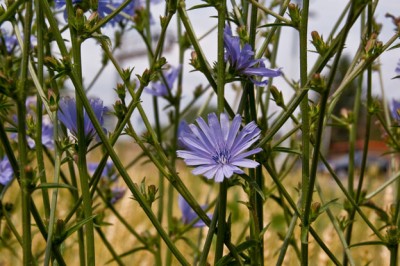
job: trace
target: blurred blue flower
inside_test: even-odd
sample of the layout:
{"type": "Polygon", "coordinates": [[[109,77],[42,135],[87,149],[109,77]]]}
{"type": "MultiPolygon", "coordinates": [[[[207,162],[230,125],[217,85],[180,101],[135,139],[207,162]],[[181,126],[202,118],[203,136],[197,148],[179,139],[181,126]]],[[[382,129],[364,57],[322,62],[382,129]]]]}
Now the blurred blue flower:
{"type": "MultiPolygon", "coordinates": [[[[196,219],[198,219],[198,216],[186,201],[180,194],[178,197],[178,204],[180,209],[182,213],[182,220],[183,224],[187,225],[194,221],[196,219]]],[[[200,219],[195,223],[194,223],[193,227],[203,227],[207,225],[200,219]]],[[[201,206],[203,210],[207,208],[207,206],[201,206]]],[[[211,213],[210,215],[209,213],[208,215],[211,220],[212,216],[211,213]]]]}
{"type": "Polygon", "coordinates": [[[6,31],[2,29],[0,32],[0,44],[5,46],[7,53],[11,53],[13,50],[18,44],[17,38],[13,35],[11,35],[6,31]]]}
{"type": "MultiPolygon", "coordinates": [[[[126,191],[126,189],[122,187],[114,186],[113,185],[117,180],[118,179],[118,175],[116,173],[113,162],[111,160],[106,162],[106,164],[102,172],[100,181],[99,185],[99,189],[103,192],[107,200],[110,204],[114,204],[120,200],[124,195],[126,191]]],[[[96,170],[97,169],[99,164],[97,163],[88,163],[88,171],[90,175],[93,175],[96,170]]]]}
{"type": "Polygon", "coordinates": [[[3,184],[1,185],[6,186],[12,179],[14,174],[10,163],[7,157],[5,155],[4,157],[0,162],[0,184],[3,184]]]}
{"type": "Polygon", "coordinates": [[[110,194],[108,196],[110,204],[114,204],[118,202],[121,198],[122,199],[125,194],[126,190],[125,188],[121,187],[113,187],[112,189],[111,187],[110,194]]]}
{"type": "MultiPolygon", "coordinates": [[[[77,137],[78,135],[77,121],[76,102],[74,98],[66,97],[62,97],[59,102],[58,117],[59,119],[71,133],[73,136],[77,137]]],[[[103,101],[98,98],[91,98],[89,102],[93,110],[95,115],[101,126],[104,124],[103,114],[107,110],[106,107],[103,107],[103,101]]],[[[85,109],[83,112],[84,118],[84,130],[86,138],[88,144],[94,137],[98,137],[97,133],[85,109]]],[[[104,132],[107,130],[103,128],[104,132]]]]}
{"type": "MultiPolygon", "coordinates": [[[[55,0],[55,7],[57,8],[61,8],[66,5],[66,0],[55,0]]],[[[78,3],[82,3],[82,0],[72,0],[72,4],[74,5],[78,3]]]]}
{"type": "Polygon", "coordinates": [[[400,75],[400,60],[399,60],[395,69],[395,73],[398,75],[400,75]]]}
{"type": "Polygon", "coordinates": [[[166,84],[164,83],[163,79],[160,79],[159,81],[151,83],[151,88],[147,87],[146,92],[152,95],[157,96],[166,97],[171,94],[170,93],[173,87],[173,85],[179,74],[181,69],[182,68],[180,66],[176,68],[172,67],[168,70],[167,71],[163,71],[163,74],[165,78],[166,84]]]}
{"type": "Polygon", "coordinates": [[[230,178],[234,173],[239,174],[245,173],[238,167],[256,168],[260,163],[245,158],[262,151],[261,147],[246,151],[246,150],[259,139],[261,131],[257,126],[254,121],[246,125],[239,131],[241,124],[241,115],[236,115],[231,124],[227,114],[223,113],[220,116],[220,121],[215,113],[208,114],[208,124],[201,118],[196,119],[198,126],[190,123],[189,127],[192,132],[182,131],[179,137],[180,141],[186,150],[177,150],[178,157],[183,158],[186,164],[190,166],[198,166],[191,172],[196,175],[203,175],[209,179],[215,179],[216,182],[222,182],[224,178],[230,178]]]}
{"type": "MultiPolygon", "coordinates": [[[[54,131],[53,124],[48,116],[47,115],[42,117],[42,145],[52,150],[54,149],[54,131]]],[[[28,135],[27,140],[28,146],[32,149],[34,149],[36,145],[34,140],[30,137],[28,135]]]]}
{"type": "Polygon", "coordinates": [[[400,122],[400,101],[398,101],[394,99],[392,99],[392,105],[391,114],[393,118],[394,119],[400,122]]]}
{"type": "MultiPolygon", "coordinates": [[[[104,18],[111,13],[122,4],[126,1],[122,0],[98,0],[97,10],[93,11],[97,11],[100,18],[104,18]]],[[[145,6],[145,1],[141,0],[132,0],[127,5],[122,11],[126,15],[130,17],[134,16],[137,9],[145,6]]],[[[114,17],[109,22],[113,27],[117,23],[121,21],[126,19],[122,14],[118,14],[114,17]]],[[[65,6],[66,2],[65,0],[55,0],[56,8],[61,8],[65,6]]],[[[82,0],[72,0],[73,5],[82,3],[82,0]]],[[[67,14],[65,10],[64,15],[65,20],[67,21],[67,14]]],[[[159,2],[153,0],[152,3],[159,2]]]]}
{"type": "Polygon", "coordinates": [[[253,59],[254,55],[254,52],[249,44],[245,44],[241,50],[240,43],[240,38],[232,35],[231,28],[227,24],[224,31],[225,60],[227,63],[228,61],[230,66],[237,74],[247,76],[255,85],[262,86],[267,84],[269,80],[265,80],[257,81],[251,77],[254,76],[264,78],[268,78],[280,76],[282,73],[280,69],[276,70],[266,68],[263,59],[253,59]]]}
{"type": "MultiPolygon", "coordinates": [[[[54,150],[54,135],[53,128],[54,130],[53,124],[48,115],[42,115],[42,137],[41,141],[42,145],[49,149],[54,150]]],[[[26,101],[26,105],[28,117],[31,117],[31,119],[27,119],[27,121],[37,121],[36,104],[36,100],[37,102],[36,96],[28,96],[26,101]]],[[[36,125],[31,122],[27,122],[31,125],[27,127],[27,131],[29,135],[27,135],[27,143],[30,148],[33,149],[37,146],[35,140],[29,137],[36,134],[36,128],[32,126],[36,125]]],[[[18,142],[18,132],[10,134],[10,138],[18,142]]],[[[17,122],[17,117],[15,116],[13,121],[17,122]]]]}
{"type": "MultiPolygon", "coordinates": [[[[102,172],[101,177],[105,178],[107,182],[112,183],[114,183],[117,179],[118,176],[117,176],[115,171],[113,162],[110,160],[108,161],[107,161],[105,166],[102,172]]],[[[93,175],[99,165],[98,163],[88,163],[88,171],[90,175],[93,175]]]]}

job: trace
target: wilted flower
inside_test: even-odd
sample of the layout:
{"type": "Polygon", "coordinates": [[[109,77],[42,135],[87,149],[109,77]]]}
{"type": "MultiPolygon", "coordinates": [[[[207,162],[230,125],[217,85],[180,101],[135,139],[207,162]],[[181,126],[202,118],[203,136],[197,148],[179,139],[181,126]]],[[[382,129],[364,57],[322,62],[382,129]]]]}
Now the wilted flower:
{"type": "Polygon", "coordinates": [[[169,95],[174,83],[178,76],[180,71],[181,67],[177,67],[177,68],[172,67],[167,71],[163,71],[163,74],[165,78],[166,84],[165,84],[163,79],[160,79],[159,81],[151,83],[151,88],[146,88],[146,92],[155,96],[158,96],[165,97],[169,95]]]}
{"type": "MultiPolygon", "coordinates": [[[[185,225],[189,224],[195,220],[196,219],[198,219],[198,216],[186,201],[180,194],[178,197],[178,204],[180,209],[182,213],[182,221],[185,225]]],[[[194,223],[193,227],[203,227],[207,225],[200,219],[195,223],[194,223]]],[[[201,206],[203,210],[207,208],[207,206],[201,206]]],[[[211,220],[211,214],[208,214],[208,215],[211,220]]]]}
{"type": "Polygon", "coordinates": [[[260,163],[245,158],[262,151],[261,147],[246,151],[248,148],[259,139],[261,131],[254,122],[250,122],[239,131],[241,124],[241,115],[236,115],[230,124],[228,115],[223,112],[220,116],[220,121],[215,113],[208,114],[208,124],[201,118],[196,119],[198,126],[191,124],[189,126],[191,133],[184,129],[179,137],[180,142],[186,150],[178,150],[176,155],[184,159],[185,163],[190,166],[198,166],[191,172],[196,175],[203,175],[209,179],[215,178],[215,182],[222,182],[224,178],[230,178],[234,173],[239,174],[245,173],[238,167],[256,168],[260,163]]]}
{"type": "Polygon", "coordinates": [[[241,50],[240,43],[240,38],[232,35],[231,28],[227,24],[224,31],[225,60],[225,61],[230,63],[229,64],[236,74],[247,76],[254,84],[259,86],[266,85],[268,81],[267,80],[261,81],[257,81],[251,77],[254,76],[264,78],[268,78],[280,76],[282,74],[280,69],[276,70],[266,68],[263,59],[253,59],[254,53],[251,46],[246,43],[241,50]]]}
{"type": "MultiPolygon", "coordinates": [[[[66,97],[60,98],[58,113],[58,117],[59,119],[71,133],[73,136],[78,137],[77,118],[76,102],[74,98],[66,97]]],[[[104,124],[103,114],[107,110],[106,107],[103,107],[103,101],[98,98],[91,98],[89,102],[93,110],[95,115],[101,126],[104,124]]],[[[84,120],[84,130],[87,141],[89,142],[98,135],[85,109],[83,112],[84,120]]],[[[107,130],[103,128],[104,132],[107,130]]]]}
{"type": "Polygon", "coordinates": [[[0,184],[3,184],[1,185],[6,186],[12,179],[14,174],[10,163],[7,157],[6,156],[1,159],[0,162],[0,184]]]}
{"type": "Polygon", "coordinates": [[[392,106],[391,113],[394,120],[395,118],[395,120],[400,122],[400,101],[398,101],[394,99],[392,99],[392,106]]]}

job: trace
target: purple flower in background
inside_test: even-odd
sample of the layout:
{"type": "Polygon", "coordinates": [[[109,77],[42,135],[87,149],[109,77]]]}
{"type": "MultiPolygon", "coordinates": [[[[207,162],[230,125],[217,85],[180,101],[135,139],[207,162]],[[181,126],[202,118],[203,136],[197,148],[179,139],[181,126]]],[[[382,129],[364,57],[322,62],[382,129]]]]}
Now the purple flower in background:
{"type": "Polygon", "coordinates": [[[11,35],[7,32],[5,30],[1,30],[0,33],[0,44],[5,46],[7,53],[11,53],[13,50],[18,44],[17,38],[13,35],[11,35]]]}
{"type": "MultiPolygon", "coordinates": [[[[66,5],[66,0],[55,0],[55,7],[57,8],[61,8],[66,5]]],[[[74,5],[78,3],[82,3],[82,0],[72,0],[72,4],[74,5]]]]}
{"type": "MultiPolygon", "coordinates": [[[[114,204],[120,200],[124,195],[126,191],[126,189],[122,187],[114,186],[113,188],[113,184],[117,181],[118,176],[117,176],[115,171],[113,162],[108,160],[102,172],[101,177],[99,188],[104,194],[110,204],[114,204]]],[[[97,163],[89,163],[88,166],[88,170],[89,174],[93,175],[96,170],[97,169],[99,164],[97,163]]]]}
{"type": "Polygon", "coordinates": [[[7,157],[5,156],[0,162],[0,184],[3,184],[1,185],[6,186],[12,179],[14,174],[10,163],[7,157]]]}
{"type": "MultiPolygon", "coordinates": [[[[66,97],[60,98],[58,114],[59,119],[71,133],[73,136],[77,137],[78,135],[77,121],[76,102],[74,98],[66,97]]],[[[104,124],[103,114],[107,110],[106,107],[103,107],[103,101],[98,98],[91,98],[89,102],[93,110],[95,115],[101,126],[104,124]]],[[[85,109],[83,112],[84,118],[84,130],[87,141],[89,142],[98,135],[85,109]]],[[[107,130],[103,128],[104,132],[107,130]]]]}
{"type": "MultiPolygon", "coordinates": [[[[54,149],[54,131],[53,125],[49,117],[47,115],[42,117],[42,145],[52,150],[54,149]]],[[[27,140],[27,142],[30,148],[34,149],[36,145],[34,140],[30,137],[28,135],[27,140]]]]}
{"type": "MultiPolygon", "coordinates": [[[[116,181],[117,180],[117,176],[115,171],[113,162],[111,161],[107,161],[105,166],[102,172],[101,177],[105,178],[108,181],[106,182],[112,183],[116,181]]],[[[88,170],[91,175],[93,175],[99,165],[98,163],[88,163],[88,170]]]]}
{"type": "MultiPolygon", "coordinates": [[[[97,11],[100,18],[103,18],[110,14],[122,4],[126,1],[120,0],[98,0],[97,10],[93,11],[97,11]]],[[[122,12],[126,15],[130,17],[134,16],[137,9],[145,6],[145,1],[139,0],[132,0],[123,8],[122,12]]],[[[108,22],[112,25],[126,19],[123,15],[119,13],[108,22]]],[[[61,8],[65,6],[66,2],[65,0],[55,0],[56,8],[61,8]]],[[[83,0],[72,0],[73,5],[80,4],[84,4],[83,0]]],[[[67,22],[67,14],[65,10],[64,17],[67,22]]],[[[156,1],[150,1],[153,2],[158,2],[156,1]]]]}
{"type": "Polygon", "coordinates": [[[234,173],[239,174],[245,173],[238,167],[256,168],[260,163],[245,158],[263,150],[260,147],[247,151],[246,150],[259,139],[261,131],[257,126],[254,121],[247,124],[240,132],[241,120],[241,115],[236,115],[231,124],[227,114],[223,113],[220,116],[220,121],[215,113],[208,114],[208,124],[201,118],[196,119],[198,126],[191,124],[189,125],[191,132],[183,131],[179,137],[180,142],[183,143],[185,150],[177,150],[178,157],[183,158],[186,164],[190,166],[196,166],[192,173],[196,175],[203,175],[209,179],[215,179],[216,182],[222,182],[224,178],[230,178],[234,173]]]}
{"type": "Polygon", "coordinates": [[[121,198],[122,199],[125,194],[126,190],[125,188],[121,187],[114,187],[110,190],[109,199],[110,204],[114,204],[118,202],[121,198]]]}
{"type": "Polygon", "coordinates": [[[399,115],[400,109],[400,101],[398,101],[394,99],[392,99],[392,107],[391,112],[393,119],[394,119],[400,122],[400,113],[399,115]]]}
{"type": "Polygon", "coordinates": [[[396,74],[399,75],[400,75],[400,60],[399,60],[395,69],[396,74]]]}
{"type": "Polygon", "coordinates": [[[151,83],[151,88],[146,88],[146,92],[155,96],[159,96],[164,97],[168,96],[173,87],[173,85],[178,76],[181,69],[180,65],[179,67],[176,68],[172,67],[167,71],[163,71],[163,74],[165,78],[166,84],[164,82],[162,78],[159,81],[151,83]]]}
{"type": "Polygon", "coordinates": [[[186,147],[184,142],[182,142],[181,138],[178,137],[182,135],[183,134],[191,134],[192,131],[191,130],[189,126],[186,121],[181,121],[179,125],[178,126],[178,133],[177,131],[178,138],[177,143],[178,141],[178,147],[181,148],[185,149],[186,147]]]}
{"type": "MultiPolygon", "coordinates": [[[[189,224],[195,220],[196,219],[198,219],[198,216],[186,201],[180,194],[178,197],[178,204],[180,209],[182,213],[182,221],[185,225],[189,224]]],[[[194,223],[193,227],[203,227],[207,225],[200,219],[195,223],[194,223]]],[[[207,206],[202,206],[202,208],[203,210],[207,208],[207,206]]],[[[212,218],[211,214],[208,214],[208,215],[210,219],[212,218]]]]}
{"type": "Polygon", "coordinates": [[[254,52],[249,44],[245,44],[241,50],[240,43],[240,38],[232,35],[231,28],[227,24],[224,31],[225,60],[227,62],[229,62],[231,68],[233,68],[237,74],[247,76],[255,85],[262,86],[267,84],[269,82],[266,80],[257,81],[251,77],[254,76],[264,78],[268,78],[280,76],[282,74],[280,69],[276,70],[266,68],[263,59],[253,59],[254,52]]]}
{"type": "MultiPolygon", "coordinates": [[[[54,149],[54,139],[53,124],[48,115],[42,115],[42,136],[41,141],[42,145],[52,150],[54,149]]],[[[36,104],[37,100],[36,96],[28,96],[26,100],[26,104],[27,112],[30,118],[32,118],[27,121],[37,121],[36,104]]],[[[36,128],[34,122],[27,122],[31,126],[27,126],[27,133],[30,135],[36,135],[36,128]]],[[[27,143],[30,148],[33,149],[36,147],[36,143],[34,139],[27,135],[27,143]]],[[[18,142],[18,132],[10,134],[10,138],[18,142]]],[[[17,122],[17,116],[14,117],[15,122],[17,122]]]]}

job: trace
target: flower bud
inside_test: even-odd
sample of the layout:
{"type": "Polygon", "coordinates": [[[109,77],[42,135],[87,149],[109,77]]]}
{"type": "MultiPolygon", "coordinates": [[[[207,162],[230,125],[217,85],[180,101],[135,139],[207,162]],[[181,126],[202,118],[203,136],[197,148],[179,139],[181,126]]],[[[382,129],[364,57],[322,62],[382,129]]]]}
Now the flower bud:
{"type": "Polygon", "coordinates": [[[395,245],[399,243],[399,239],[400,233],[399,235],[398,227],[394,225],[391,225],[390,227],[389,225],[386,231],[387,235],[386,234],[387,241],[389,245],[395,245]]]}
{"type": "Polygon", "coordinates": [[[315,91],[319,93],[321,93],[325,92],[327,88],[326,85],[325,79],[322,77],[321,77],[320,73],[315,73],[312,77],[310,84],[310,88],[315,91]]]}
{"type": "Polygon", "coordinates": [[[192,51],[191,54],[190,64],[197,70],[200,70],[201,68],[200,62],[198,61],[198,57],[196,52],[194,51],[192,51]]]}
{"type": "Polygon", "coordinates": [[[311,34],[312,39],[311,43],[313,44],[317,51],[320,55],[323,55],[328,51],[329,47],[324,41],[322,35],[320,36],[318,32],[316,31],[312,31],[311,34]]]}
{"type": "Polygon", "coordinates": [[[292,3],[291,2],[288,6],[289,15],[292,21],[292,23],[295,28],[298,28],[300,24],[301,18],[301,12],[299,6],[292,3]]]}
{"type": "Polygon", "coordinates": [[[270,91],[273,98],[277,105],[278,106],[283,108],[285,107],[284,100],[283,96],[281,91],[277,91],[279,90],[274,86],[271,86],[270,91]]]}

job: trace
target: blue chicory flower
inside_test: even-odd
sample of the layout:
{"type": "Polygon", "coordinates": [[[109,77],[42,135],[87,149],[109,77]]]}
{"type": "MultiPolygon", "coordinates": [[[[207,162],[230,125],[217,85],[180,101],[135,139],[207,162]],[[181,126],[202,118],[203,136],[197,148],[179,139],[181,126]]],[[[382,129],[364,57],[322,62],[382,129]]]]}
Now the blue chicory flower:
{"type": "MultiPolygon", "coordinates": [[[[77,121],[76,102],[74,98],[64,97],[60,99],[59,105],[58,116],[59,119],[71,133],[73,136],[77,137],[78,135],[77,121]]],[[[103,126],[104,122],[103,115],[107,108],[103,106],[103,101],[98,98],[91,98],[89,102],[93,110],[95,115],[101,126],[103,126]]],[[[94,137],[98,136],[93,124],[90,119],[85,109],[84,112],[84,130],[86,138],[89,143],[94,137]]],[[[106,132],[105,128],[102,129],[106,132]]]]}
{"type": "Polygon", "coordinates": [[[0,32],[0,44],[5,46],[7,53],[9,53],[9,55],[18,44],[17,38],[13,35],[11,35],[6,31],[2,29],[0,32]]]}
{"type": "Polygon", "coordinates": [[[152,82],[151,84],[151,88],[146,88],[146,92],[152,95],[157,96],[166,97],[171,93],[169,93],[172,89],[174,83],[178,76],[181,69],[180,65],[179,67],[176,68],[172,67],[167,71],[163,71],[163,74],[165,78],[166,84],[164,83],[162,79],[156,82],[152,82]]]}
{"type": "MultiPolygon", "coordinates": [[[[100,18],[103,18],[111,13],[122,4],[126,1],[122,0],[98,0],[97,12],[100,18]]],[[[132,18],[135,14],[135,11],[139,8],[143,7],[145,5],[145,1],[139,0],[133,0],[121,11],[132,18]]],[[[125,19],[124,15],[118,14],[108,22],[113,26],[117,23],[125,19]]],[[[56,8],[61,8],[66,5],[66,0],[55,0],[56,8]]],[[[82,0],[72,0],[73,5],[82,3],[82,0]]],[[[67,22],[67,14],[65,10],[64,17],[67,22]]]]}
{"type": "Polygon", "coordinates": [[[10,163],[7,157],[6,156],[1,159],[0,162],[0,185],[1,183],[4,187],[5,186],[12,180],[14,174],[10,163]]]}
{"type": "MultiPolygon", "coordinates": [[[[113,162],[111,161],[107,161],[105,166],[102,172],[101,177],[105,178],[107,182],[112,183],[114,183],[117,179],[118,176],[117,176],[115,171],[113,162]]],[[[97,163],[88,163],[88,170],[89,174],[93,175],[96,170],[97,169],[99,164],[97,163]]]]}
{"type": "Polygon", "coordinates": [[[393,118],[394,120],[395,118],[395,120],[400,122],[400,101],[398,101],[394,99],[392,99],[392,105],[391,114],[393,118]]]}
{"type": "Polygon", "coordinates": [[[263,59],[253,59],[254,52],[249,44],[245,44],[241,50],[240,43],[240,38],[232,35],[231,28],[227,24],[224,30],[224,32],[225,61],[228,62],[231,68],[234,69],[235,73],[248,77],[255,85],[262,86],[267,84],[269,82],[266,80],[257,81],[251,77],[254,76],[264,78],[268,78],[280,76],[282,73],[280,69],[276,70],[266,68],[263,59]]]}
{"type": "Polygon", "coordinates": [[[223,113],[220,116],[220,121],[215,113],[208,114],[208,124],[201,118],[196,119],[198,126],[190,123],[189,127],[192,132],[182,131],[179,137],[181,143],[186,150],[177,150],[178,157],[183,158],[186,164],[190,166],[196,166],[192,173],[196,175],[203,175],[209,179],[215,179],[216,182],[222,182],[224,178],[230,178],[234,173],[239,174],[245,173],[238,167],[256,168],[260,163],[245,158],[262,151],[261,147],[246,151],[246,150],[259,139],[261,131],[257,126],[254,121],[246,125],[239,131],[241,124],[241,115],[236,115],[231,124],[227,114],[223,113]]]}
{"type": "MultiPolygon", "coordinates": [[[[42,145],[52,150],[54,149],[54,131],[53,124],[48,116],[47,115],[42,117],[42,145]]],[[[32,149],[34,149],[36,145],[35,141],[30,137],[28,135],[27,140],[28,146],[32,149]]]]}
{"type": "MultiPolygon", "coordinates": [[[[178,197],[178,204],[180,209],[182,213],[182,223],[186,225],[191,223],[196,219],[198,219],[198,216],[186,201],[180,194],[178,197]]],[[[192,225],[197,228],[206,226],[206,224],[200,219],[192,225]]],[[[207,206],[203,205],[205,206],[201,206],[203,210],[207,208],[207,206]]],[[[212,216],[213,215],[209,214],[208,215],[211,220],[212,216]]]]}
{"type": "Polygon", "coordinates": [[[112,187],[110,191],[109,200],[110,204],[114,204],[118,202],[121,198],[122,199],[126,192],[126,188],[120,187],[112,187]]]}
{"type": "MultiPolygon", "coordinates": [[[[52,150],[54,149],[54,133],[53,128],[54,130],[53,124],[48,115],[43,115],[42,118],[42,137],[41,141],[42,145],[52,150]]],[[[30,115],[34,121],[35,121],[37,117],[36,108],[36,100],[37,102],[36,96],[28,96],[26,100],[26,106],[28,115],[30,115]]],[[[27,143],[29,147],[29,148],[33,149],[36,147],[36,143],[34,139],[27,135],[27,143]]],[[[18,133],[12,133],[11,135],[10,133],[10,138],[17,141],[18,137],[18,133]]],[[[14,119],[16,123],[17,121],[17,117],[15,115],[14,119]]]]}
{"type": "MultiPolygon", "coordinates": [[[[112,185],[116,182],[118,177],[115,171],[113,162],[108,160],[105,166],[101,175],[100,186],[99,185],[100,190],[102,190],[110,204],[114,204],[120,200],[124,195],[126,191],[126,188],[116,186],[112,187],[112,185]]],[[[96,170],[98,166],[98,163],[89,163],[88,166],[88,170],[89,174],[93,175],[96,170]]]]}
{"type": "Polygon", "coordinates": [[[395,69],[395,73],[398,75],[400,75],[400,60],[399,60],[395,69]]]}

